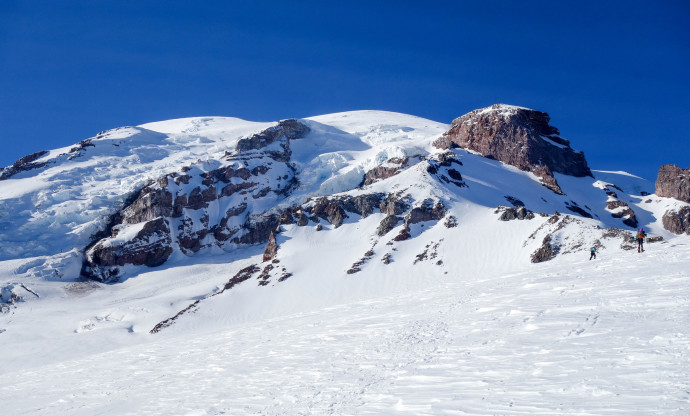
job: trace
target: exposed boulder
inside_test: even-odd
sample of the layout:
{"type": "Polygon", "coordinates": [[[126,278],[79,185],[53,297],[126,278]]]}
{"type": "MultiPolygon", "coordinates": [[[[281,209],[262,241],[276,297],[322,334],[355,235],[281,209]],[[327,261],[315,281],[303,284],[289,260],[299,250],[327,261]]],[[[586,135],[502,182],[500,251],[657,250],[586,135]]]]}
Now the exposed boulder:
{"type": "Polygon", "coordinates": [[[550,116],[546,113],[525,108],[498,104],[489,107],[473,111],[453,121],[449,130],[433,143],[436,147],[445,149],[459,147],[475,151],[483,155],[517,167],[522,170],[531,172],[542,178],[543,184],[558,193],[563,193],[554,177],[553,172],[579,177],[592,175],[582,152],[577,152],[571,148],[568,140],[561,138],[558,129],[549,125],[550,116]]]}
{"type": "Polygon", "coordinates": [[[375,209],[379,207],[385,194],[375,193],[373,194],[366,194],[353,197],[348,197],[343,199],[343,207],[346,211],[353,212],[365,217],[373,213],[375,209]]]}
{"type": "Polygon", "coordinates": [[[665,229],[675,234],[686,234],[690,235],[690,207],[685,206],[676,211],[677,210],[670,210],[665,213],[662,219],[663,225],[665,229]]]}
{"type": "Polygon", "coordinates": [[[434,176],[444,183],[451,183],[459,187],[465,187],[468,185],[464,182],[461,173],[452,165],[462,166],[463,164],[452,151],[449,150],[444,152],[433,154],[427,159],[427,165],[426,169],[429,174],[434,176]]]}
{"type": "Polygon", "coordinates": [[[668,164],[660,167],[655,185],[655,194],[662,197],[669,197],[677,199],[684,202],[690,202],[690,168],[682,169],[676,165],[668,164]]]}

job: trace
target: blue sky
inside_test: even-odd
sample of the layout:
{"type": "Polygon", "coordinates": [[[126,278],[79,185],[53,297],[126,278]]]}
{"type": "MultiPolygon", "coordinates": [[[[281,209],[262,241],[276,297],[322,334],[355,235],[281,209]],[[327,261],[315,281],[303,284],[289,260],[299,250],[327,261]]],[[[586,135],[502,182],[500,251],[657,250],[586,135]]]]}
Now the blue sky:
{"type": "Polygon", "coordinates": [[[3,0],[0,4],[0,163],[4,167],[24,155],[40,150],[66,146],[109,128],[188,116],[234,116],[258,122],[360,109],[375,109],[402,112],[446,123],[474,109],[500,102],[547,111],[563,136],[584,153],[593,169],[625,170],[654,181],[659,165],[667,162],[689,168],[690,80],[690,1],[635,2],[475,1],[366,1],[68,1],[51,2],[3,0]]]}

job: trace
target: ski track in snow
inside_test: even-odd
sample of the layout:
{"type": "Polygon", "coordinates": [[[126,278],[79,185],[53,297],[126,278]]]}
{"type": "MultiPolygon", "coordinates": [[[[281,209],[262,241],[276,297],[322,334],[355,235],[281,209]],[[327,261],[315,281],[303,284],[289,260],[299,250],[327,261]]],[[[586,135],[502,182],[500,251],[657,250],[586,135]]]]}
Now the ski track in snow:
{"type": "Polygon", "coordinates": [[[478,276],[469,281],[448,281],[420,290],[337,305],[313,311],[239,324],[218,331],[150,337],[150,342],[0,376],[0,400],[5,414],[55,415],[136,414],[218,415],[223,414],[299,415],[313,414],[478,415],[687,415],[690,409],[689,265],[690,244],[652,246],[642,255],[626,252],[592,261],[569,260],[534,266],[527,272],[496,277],[478,276]]]}

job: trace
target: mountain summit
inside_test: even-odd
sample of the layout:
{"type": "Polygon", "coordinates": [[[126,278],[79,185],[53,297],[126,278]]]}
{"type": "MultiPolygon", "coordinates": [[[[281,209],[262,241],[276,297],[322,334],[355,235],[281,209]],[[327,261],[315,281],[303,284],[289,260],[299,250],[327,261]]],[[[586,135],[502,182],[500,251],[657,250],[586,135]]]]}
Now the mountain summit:
{"type": "Polygon", "coordinates": [[[187,412],[241,414],[441,414],[465,409],[474,414],[606,413],[612,400],[623,413],[687,414],[687,390],[681,382],[688,363],[688,314],[687,236],[690,232],[687,171],[670,165],[662,168],[656,185],[628,173],[590,169],[582,152],[574,151],[543,112],[500,104],[468,113],[449,125],[409,115],[380,111],[357,111],[262,123],[224,117],[185,118],[111,129],[67,147],[35,153],[0,171],[0,397],[10,413],[100,413],[127,414],[187,412]],[[642,226],[650,235],[638,254],[635,231],[642,226]],[[593,246],[598,259],[588,261],[593,246]]]}
{"type": "Polygon", "coordinates": [[[582,152],[577,152],[570,148],[570,142],[560,136],[559,130],[549,124],[551,117],[546,113],[521,107],[502,104],[496,104],[486,108],[476,110],[454,120],[446,133],[434,143],[438,148],[447,149],[454,146],[478,152],[482,156],[494,158],[525,171],[531,172],[542,178],[543,183],[555,192],[563,193],[554,176],[554,172],[579,177],[592,175],[582,152]]]}

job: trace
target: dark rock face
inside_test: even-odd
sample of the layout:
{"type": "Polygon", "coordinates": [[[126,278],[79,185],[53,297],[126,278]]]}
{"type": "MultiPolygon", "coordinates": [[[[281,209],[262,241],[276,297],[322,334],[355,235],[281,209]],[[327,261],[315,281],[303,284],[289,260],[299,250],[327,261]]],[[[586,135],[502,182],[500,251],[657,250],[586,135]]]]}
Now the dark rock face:
{"type": "Polygon", "coordinates": [[[310,130],[308,126],[293,119],[287,119],[279,122],[277,126],[269,128],[259,133],[253,135],[249,138],[240,140],[237,144],[236,149],[237,152],[246,152],[252,150],[258,150],[278,141],[283,151],[270,151],[266,152],[270,157],[277,161],[285,162],[289,161],[291,153],[288,141],[303,138],[310,130]]]}
{"type": "Polygon", "coordinates": [[[12,165],[6,168],[0,170],[0,180],[8,179],[17,174],[21,172],[39,168],[46,166],[47,163],[35,163],[35,161],[48,153],[47,151],[40,151],[35,153],[25,156],[19,159],[12,165]]]}
{"type": "Polygon", "coordinates": [[[139,232],[130,240],[121,242],[104,240],[97,243],[86,252],[86,261],[83,267],[82,273],[97,280],[106,281],[118,275],[118,266],[123,266],[127,264],[155,267],[164,263],[172,253],[170,230],[167,220],[163,217],[146,222],[139,232]]]}
{"type": "Polygon", "coordinates": [[[690,203],[690,168],[682,169],[675,165],[668,164],[660,167],[655,185],[656,190],[655,191],[656,195],[663,197],[669,197],[690,203]]]}
{"type": "Polygon", "coordinates": [[[377,235],[382,236],[386,234],[398,225],[402,218],[394,215],[387,215],[381,222],[377,229],[377,235]]]}
{"type": "MultiPolygon", "coordinates": [[[[226,155],[224,166],[209,170],[204,162],[182,168],[180,172],[171,173],[144,187],[128,202],[122,210],[111,217],[108,229],[89,246],[82,272],[85,276],[101,280],[108,280],[119,275],[118,267],[126,264],[154,266],[162,264],[176,248],[188,256],[205,248],[216,246],[230,249],[237,245],[265,243],[281,222],[293,217],[289,211],[274,209],[262,212],[249,212],[249,201],[258,200],[265,206],[273,206],[297,185],[295,167],[290,164],[290,140],[304,137],[310,131],[307,126],[295,120],[284,120],[277,125],[238,142],[236,153],[226,155]],[[125,240],[117,237],[117,233],[145,222],[144,228],[136,237],[125,240]],[[264,148],[271,145],[270,150],[264,148]]],[[[308,221],[300,211],[299,222],[305,225],[308,221]]]]}
{"type": "Polygon", "coordinates": [[[677,211],[671,210],[667,211],[664,215],[662,219],[663,225],[665,229],[675,234],[682,234],[684,233],[690,235],[690,207],[683,207],[677,211]]]}
{"type": "Polygon", "coordinates": [[[610,214],[615,218],[622,218],[624,224],[632,228],[637,228],[638,224],[635,213],[629,206],[628,204],[622,201],[618,200],[612,200],[608,201],[606,206],[608,210],[616,210],[620,208],[624,208],[610,214]]]}
{"type": "Polygon", "coordinates": [[[363,217],[366,217],[374,212],[376,208],[379,208],[385,199],[383,194],[377,193],[354,196],[349,195],[330,197],[321,197],[315,200],[312,204],[305,207],[304,211],[316,217],[324,219],[338,228],[348,216],[346,212],[350,212],[358,214],[363,217]]]}
{"type": "Polygon", "coordinates": [[[402,168],[406,166],[408,162],[408,158],[401,159],[397,158],[391,158],[386,163],[371,170],[366,173],[362,185],[364,186],[369,185],[380,180],[386,179],[399,173],[402,168]]]}
{"type": "Polygon", "coordinates": [[[554,177],[553,172],[579,177],[592,175],[582,152],[577,152],[570,148],[569,141],[560,137],[558,129],[549,125],[550,117],[546,113],[523,108],[497,104],[490,107],[473,111],[453,121],[450,129],[434,142],[435,147],[446,149],[457,147],[465,148],[533,173],[542,178],[544,185],[558,193],[563,193],[554,177]]]}
{"type": "Polygon", "coordinates": [[[410,205],[407,198],[402,197],[400,193],[394,194],[389,194],[385,196],[379,205],[379,208],[382,213],[389,215],[400,215],[405,212],[410,208],[410,205]]]}
{"type": "Polygon", "coordinates": [[[396,167],[379,166],[369,171],[365,174],[363,185],[369,185],[380,180],[388,178],[393,176],[399,173],[400,169],[396,167]]]}
{"type": "Polygon", "coordinates": [[[502,221],[520,220],[531,219],[535,218],[534,212],[530,210],[527,210],[524,206],[520,205],[515,207],[499,206],[493,213],[500,213],[499,220],[502,221]]]}
{"type": "Polygon", "coordinates": [[[433,155],[427,160],[427,173],[435,177],[442,182],[448,184],[453,184],[460,188],[467,187],[466,183],[463,180],[461,173],[456,168],[463,165],[461,161],[456,156],[451,150],[433,155]]]}
{"type": "Polygon", "coordinates": [[[441,201],[434,201],[430,199],[424,200],[421,206],[412,209],[405,218],[405,225],[420,223],[419,222],[436,220],[437,221],[441,219],[446,215],[446,211],[445,207],[441,201]]]}

